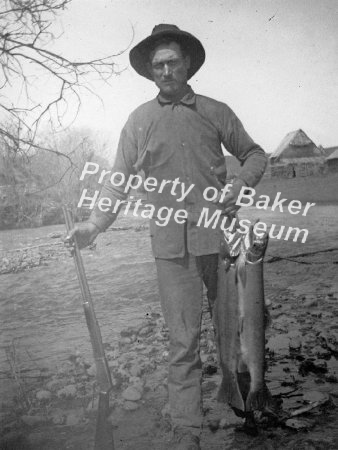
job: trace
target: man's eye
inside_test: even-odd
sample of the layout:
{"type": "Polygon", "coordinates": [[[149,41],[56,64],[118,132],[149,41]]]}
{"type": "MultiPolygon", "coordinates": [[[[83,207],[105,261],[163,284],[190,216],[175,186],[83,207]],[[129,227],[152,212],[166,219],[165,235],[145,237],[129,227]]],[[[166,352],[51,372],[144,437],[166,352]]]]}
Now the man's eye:
{"type": "Polygon", "coordinates": [[[164,70],[164,67],[167,66],[172,69],[177,67],[179,65],[180,61],[178,60],[172,60],[162,63],[157,63],[152,65],[153,70],[157,71],[161,71],[164,70]]]}
{"type": "Polygon", "coordinates": [[[167,63],[169,67],[173,68],[177,66],[179,62],[180,61],[173,60],[172,61],[168,61],[168,63],[167,63]]]}
{"type": "Polygon", "coordinates": [[[154,70],[162,70],[163,68],[163,64],[155,64],[152,66],[154,70]]]}

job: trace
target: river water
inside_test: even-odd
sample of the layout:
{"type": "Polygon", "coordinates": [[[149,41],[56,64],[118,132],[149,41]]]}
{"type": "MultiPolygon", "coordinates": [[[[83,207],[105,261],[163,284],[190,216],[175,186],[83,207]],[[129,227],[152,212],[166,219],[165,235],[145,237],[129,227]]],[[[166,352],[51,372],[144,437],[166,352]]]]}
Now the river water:
{"type": "MultiPolygon", "coordinates": [[[[0,369],[1,373],[0,394],[8,389],[8,373],[9,369],[5,349],[14,343],[20,367],[31,370],[37,367],[53,370],[76,351],[83,353],[91,359],[90,342],[82,308],[80,292],[75,272],[74,263],[71,257],[65,255],[59,259],[53,260],[46,265],[14,274],[0,275],[0,315],[1,319],[0,336],[0,369]]],[[[106,233],[99,236],[96,251],[86,250],[82,252],[89,283],[104,342],[115,342],[121,330],[142,320],[151,306],[158,303],[158,296],[155,267],[151,253],[148,230],[137,231],[132,229],[106,233]]],[[[309,233],[306,243],[278,240],[270,241],[268,255],[291,255],[303,252],[329,248],[337,245],[337,229],[338,205],[322,205],[311,209],[307,217],[286,215],[269,211],[259,211],[254,208],[248,209],[243,216],[248,215],[251,220],[259,217],[268,224],[272,223],[307,228],[309,233]]],[[[62,225],[35,229],[0,231],[0,252],[42,243],[56,241],[47,237],[49,233],[62,230],[65,228],[62,225]]],[[[132,219],[122,216],[115,226],[130,225],[132,219]]],[[[147,223],[138,218],[133,220],[134,224],[147,223]]]]}

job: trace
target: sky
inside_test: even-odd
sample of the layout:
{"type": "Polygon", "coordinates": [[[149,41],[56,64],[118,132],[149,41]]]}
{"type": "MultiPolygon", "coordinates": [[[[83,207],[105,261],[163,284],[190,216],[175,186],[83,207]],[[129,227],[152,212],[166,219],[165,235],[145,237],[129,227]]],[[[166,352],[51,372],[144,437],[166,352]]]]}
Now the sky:
{"type": "Polygon", "coordinates": [[[61,52],[67,57],[79,60],[117,54],[124,49],[128,49],[114,59],[122,72],[111,80],[109,85],[94,80],[90,86],[100,98],[84,93],[81,109],[73,125],[92,128],[109,141],[107,157],[112,160],[115,152],[120,132],[129,115],[136,107],[157,95],[157,88],[152,82],[140,76],[130,67],[128,56],[130,48],[150,34],[153,27],[160,23],[171,23],[195,35],[204,45],[206,52],[206,62],[189,83],[196,92],[214,98],[227,104],[234,110],[253,139],[268,152],[273,152],[287,133],[301,127],[316,144],[326,147],[338,145],[338,3],[334,0],[94,0],[73,0],[67,9],[60,14],[54,26],[59,36],[52,48],[61,52]]]}

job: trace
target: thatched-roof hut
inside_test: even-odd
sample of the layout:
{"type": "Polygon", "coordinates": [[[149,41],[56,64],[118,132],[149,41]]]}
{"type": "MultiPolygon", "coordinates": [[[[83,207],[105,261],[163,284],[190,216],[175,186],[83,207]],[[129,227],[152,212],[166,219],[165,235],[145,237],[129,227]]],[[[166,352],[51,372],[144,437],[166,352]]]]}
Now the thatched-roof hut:
{"type": "Polygon", "coordinates": [[[338,147],[336,147],[336,150],[331,153],[326,159],[328,167],[329,172],[338,172],[338,147]]]}
{"type": "Polygon", "coordinates": [[[333,153],[337,151],[338,150],[338,146],[332,146],[334,147],[329,147],[323,148],[323,151],[327,159],[332,153],[333,153]]]}
{"type": "Polygon", "coordinates": [[[306,134],[303,130],[300,129],[287,134],[278,147],[270,156],[271,172],[271,177],[276,177],[291,178],[301,176],[320,175],[327,172],[327,166],[325,156],[322,150],[318,148],[315,144],[306,134]]]}

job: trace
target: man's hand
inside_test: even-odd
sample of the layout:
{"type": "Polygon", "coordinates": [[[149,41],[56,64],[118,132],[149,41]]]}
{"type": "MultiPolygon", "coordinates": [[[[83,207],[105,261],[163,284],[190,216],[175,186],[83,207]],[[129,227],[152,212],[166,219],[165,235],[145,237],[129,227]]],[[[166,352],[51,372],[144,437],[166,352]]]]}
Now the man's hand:
{"type": "Polygon", "coordinates": [[[94,224],[89,222],[85,222],[85,223],[75,226],[67,235],[64,240],[65,244],[69,247],[72,247],[74,244],[74,236],[79,248],[81,249],[88,246],[95,240],[97,236],[100,232],[99,228],[94,224]]]}
{"type": "Polygon", "coordinates": [[[245,182],[240,179],[236,179],[232,184],[230,191],[224,195],[221,202],[219,201],[221,197],[221,192],[213,203],[221,205],[223,209],[225,214],[230,217],[236,216],[237,211],[241,208],[236,203],[237,199],[242,187],[247,186],[245,182]]]}

